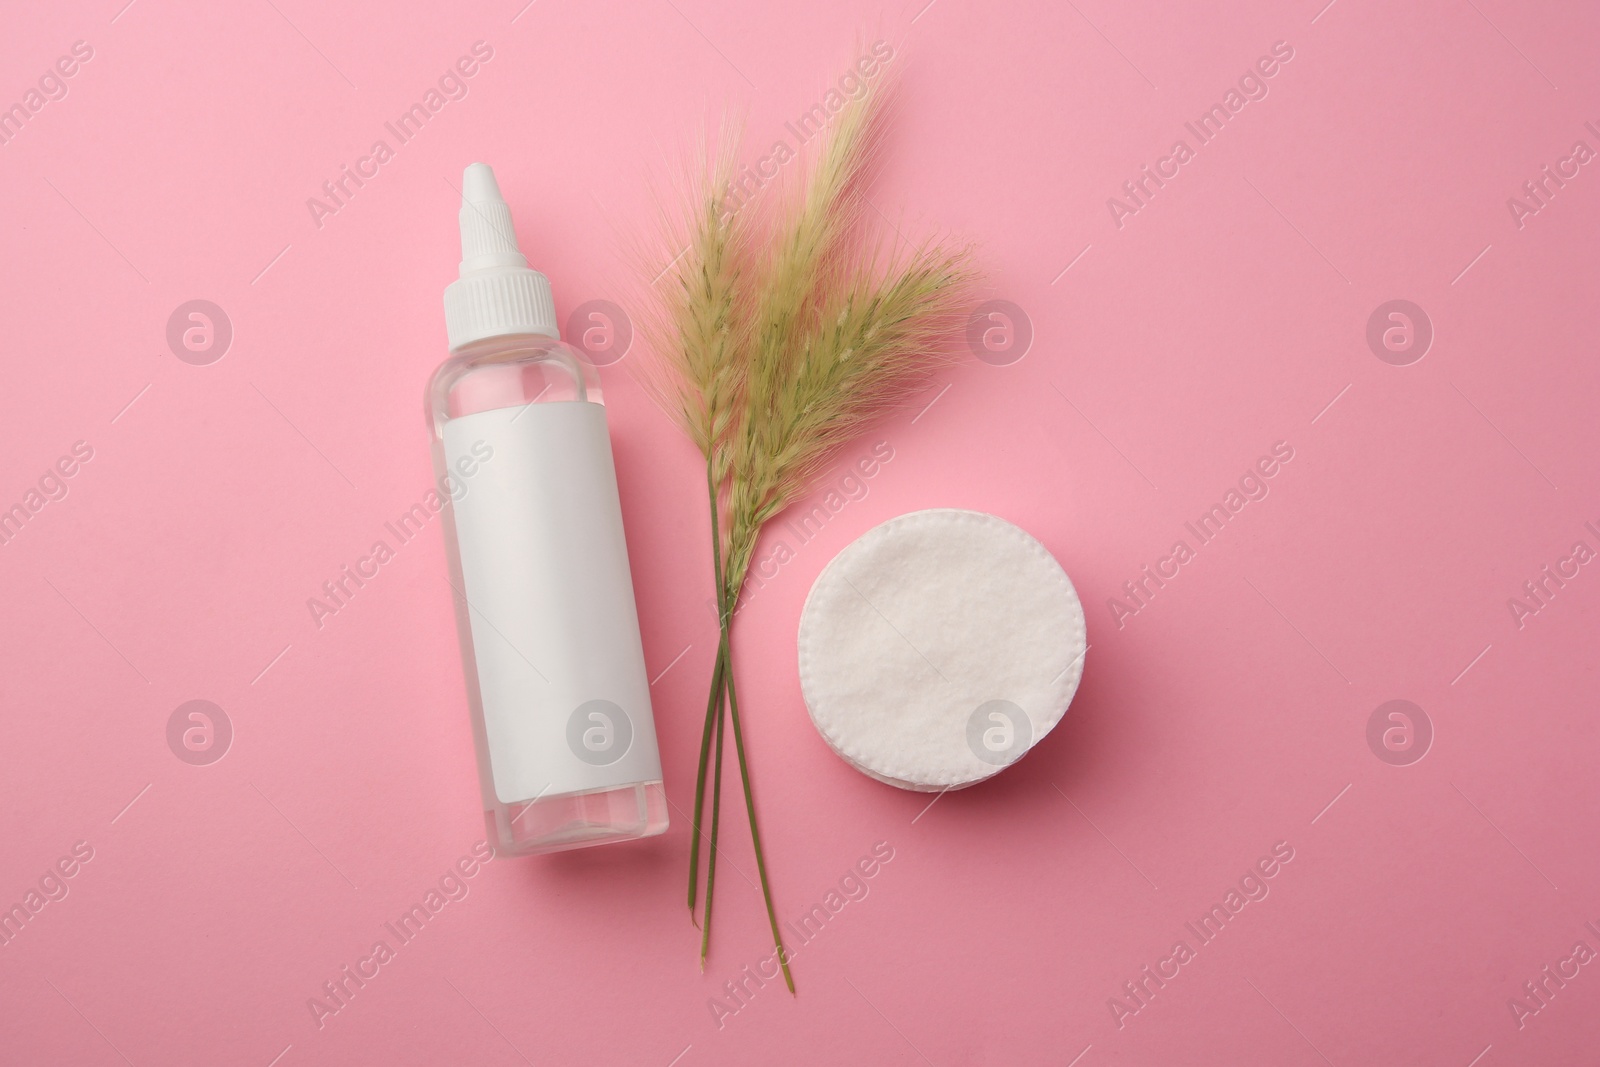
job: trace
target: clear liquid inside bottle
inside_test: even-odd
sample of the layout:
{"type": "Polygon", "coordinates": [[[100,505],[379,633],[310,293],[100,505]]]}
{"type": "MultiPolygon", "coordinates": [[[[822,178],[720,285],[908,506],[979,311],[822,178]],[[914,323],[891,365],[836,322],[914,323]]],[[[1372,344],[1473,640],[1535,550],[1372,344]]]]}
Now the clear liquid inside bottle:
{"type": "MultiPolygon", "coordinates": [[[[506,802],[496,792],[469,604],[454,505],[446,503],[444,527],[474,742],[489,842],[503,854],[539,854],[652,836],[664,832],[668,825],[667,800],[660,778],[617,786],[538,793],[506,802]]],[[[445,427],[454,419],[484,412],[542,404],[603,403],[596,374],[573,349],[556,339],[531,334],[494,336],[462,347],[438,368],[428,388],[427,412],[433,431],[433,458],[440,486],[452,476],[445,454],[445,427]]]]}

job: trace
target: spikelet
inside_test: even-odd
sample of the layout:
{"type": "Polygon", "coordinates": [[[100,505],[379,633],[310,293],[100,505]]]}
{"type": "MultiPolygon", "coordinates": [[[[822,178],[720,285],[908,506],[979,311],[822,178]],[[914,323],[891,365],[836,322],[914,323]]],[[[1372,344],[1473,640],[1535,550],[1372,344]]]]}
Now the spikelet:
{"type": "Polygon", "coordinates": [[[682,207],[664,210],[654,260],[646,260],[650,283],[640,328],[655,358],[645,364],[643,382],[660,405],[671,414],[712,466],[714,480],[720,483],[727,474],[726,442],[743,392],[749,315],[743,306],[754,298],[749,276],[752,253],[752,220],[724,210],[724,195],[733,177],[740,140],[736,126],[725,123],[714,145],[702,138],[702,163],[688,165],[679,180],[682,207]]]}

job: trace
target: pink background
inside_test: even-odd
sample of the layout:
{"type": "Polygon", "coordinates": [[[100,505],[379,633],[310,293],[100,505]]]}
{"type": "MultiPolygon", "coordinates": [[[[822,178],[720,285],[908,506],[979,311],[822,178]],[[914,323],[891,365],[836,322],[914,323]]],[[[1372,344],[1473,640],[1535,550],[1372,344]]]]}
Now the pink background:
{"type": "Polygon", "coordinates": [[[94,856],[0,953],[0,1059],[9,1064],[737,1064],[1568,1064],[1600,1041],[1600,964],[1585,965],[1520,1025],[1507,1002],[1600,927],[1595,659],[1600,573],[1587,565],[1519,628],[1507,602],[1600,524],[1596,426],[1600,176],[1591,162],[1519,229],[1506,202],[1600,123],[1600,19],[1590,4],[1496,0],[1207,4],[741,4],[720,0],[425,4],[107,0],[12,6],[0,44],[0,102],[16,101],[80,39],[94,55],[0,152],[7,391],[0,428],[0,505],[10,507],[80,440],[94,455],[0,552],[0,904],[18,903],[81,840],[94,856]],[[752,161],[876,38],[892,45],[905,103],[873,202],[908,235],[943,227],[981,241],[994,291],[1031,321],[1031,349],[963,363],[842,458],[886,440],[895,457],[754,599],[738,624],[749,739],[780,914],[796,920],[880,841],[894,857],[796,956],[797,1000],[768,984],[719,1027],[709,1001],[768,950],[747,833],[732,807],[713,952],[703,976],[683,898],[694,760],[714,639],[697,457],[629,375],[641,351],[603,369],[674,826],[653,842],[534,860],[497,860],[320,1029],[306,1005],[483,836],[438,522],[319,630],[305,604],[429,487],[421,387],[444,349],[440,293],[456,263],[455,183],[470,160],[496,165],[530,258],[552,278],[562,319],[587,299],[630,300],[627,245],[650,219],[644,179],[726,101],[747,110],[752,161]],[[1027,528],[1056,553],[1084,596],[1092,645],[1083,686],[1063,725],[998,781],[935,802],[867,781],[826,750],[800,703],[793,642],[802,597],[835,551],[884,518],[930,505],[987,509],[1027,528]],[[338,214],[316,227],[305,204],[479,39],[494,57],[338,214]],[[1257,99],[1119,229],[1107,201],[1281,40],[1294,50],[1257,99]],[[1279,441],[1295,458],[1120,629],[1108,602],[1279,441]],[[1109,1005],[1279,841],[1294,859],[1133,1016],[1109,1005]],[[167,718],[193,698],[221,706],[236,732],[222,761],[193,767],[168,750],[167,718]],[[1394,367],[1367,347],[1367,318],[1393,298],[1421,305],[1436,335],[1421,361],[1394,367]],[[219,362],[191,366],[167,347],[167,317],[192,298],[223,307],[235,336],[219,362]],[[1425,759],[1391,766],[1367,745],[1367,719],[1389,699],[1415,701],[1435,731],[1425,759]]]}

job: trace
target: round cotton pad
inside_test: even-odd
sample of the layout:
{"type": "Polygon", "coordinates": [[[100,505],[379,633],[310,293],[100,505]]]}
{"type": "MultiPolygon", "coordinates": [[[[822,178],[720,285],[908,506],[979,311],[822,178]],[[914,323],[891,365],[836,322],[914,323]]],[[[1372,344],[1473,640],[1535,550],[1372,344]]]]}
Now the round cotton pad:
{"type": "Polygon", "coordinates": [[[902,515],[873,528],[838,554],[819,575],[802,610],[798,640],[801,689],[814,724],[831,748],[853,767],[880,781],[910,790],[937,791],[967,786],[994,775],[1027,752],[1059,721],[1080,682],[1087,645],[1083,609],[1069,578],[1043,545],[1019,528],[992,515],[959,509],[934,509],[902,515]]]}

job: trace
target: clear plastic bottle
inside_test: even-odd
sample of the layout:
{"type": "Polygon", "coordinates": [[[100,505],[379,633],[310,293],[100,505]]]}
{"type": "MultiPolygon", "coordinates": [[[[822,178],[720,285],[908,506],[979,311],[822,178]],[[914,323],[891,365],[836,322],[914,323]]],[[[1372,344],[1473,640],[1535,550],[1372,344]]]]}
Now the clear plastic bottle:
{"type": "Polygon", "coordinates": [[[461,211],[462,255],[460,277],[444,294],[451,355],[435,372],[426,393],[436,472],[447,501],[445,531],[488,839],[503,854],[543,853],[661,834],[668,825],[666,803],[605,415],[594,370],[559,339],[548,281],[526,265],[491,168],[475,163],[465,170],[461,211]]]}

